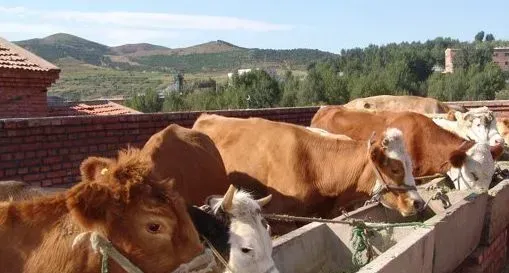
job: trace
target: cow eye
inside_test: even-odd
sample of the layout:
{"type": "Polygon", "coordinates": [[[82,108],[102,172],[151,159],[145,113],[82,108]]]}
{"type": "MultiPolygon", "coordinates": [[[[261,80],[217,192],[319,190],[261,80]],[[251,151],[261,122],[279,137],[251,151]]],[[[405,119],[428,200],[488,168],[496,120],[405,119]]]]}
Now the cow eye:
{"type": "Polygon", "coordinates": [[[471,172],[471,174],[476,182],[477,181],[479,180],[479,179],[477,175],[475,173],[471,172]]]}
{"type": "Polygon", "coordinates": [[[248,253],[252,251],[252,250],[253,249],[244,247],[240,249],[242,250],[241,251],[244,253],[248,253]]]}
{"type": "Polygon", "coordinates": [[[149,232],[154,233],[158,232],[160,229],[160,225],[158,224],[152,223],[148,225],[147,228],[149,232]]]}
{"type": "Polygon", "coordinates": [[[391,172],[394,174],[399,174],[401,171],[398,169],[391,169],[391,172]]]}
{"type": "Polygon", "coordinates": [[[262,226],[266,228],[268,226],[268,222],[265,220],[267,219],[261,218],[260,222],[261,221],[262,226]]]}

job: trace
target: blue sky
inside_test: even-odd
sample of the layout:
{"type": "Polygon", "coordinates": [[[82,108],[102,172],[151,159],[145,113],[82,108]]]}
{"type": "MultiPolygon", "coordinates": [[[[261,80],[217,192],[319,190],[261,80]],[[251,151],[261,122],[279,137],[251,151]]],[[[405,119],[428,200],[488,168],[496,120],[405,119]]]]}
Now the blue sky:
{"type": "Polygon", "coordinates": [[[221,39],[245,47],[270,48],[313,48],[335,52],[348,48],[393,42],[426,40],[441,36],[448,36],[462,40],[471,40],[479,30],[494,34],[496,38],[509,39],[508,0],[463,1],[457,0],[442,1],[434,0],[421,1],[385,0],[338,0],[334,1],[272,0],[243,1],[239,0],[182,0],[178,1],[164,0],[155,1],[113,0],[68,0],[42,1],[0,0],[0,36],[10,40],[19,40],[46,36],[58,32],[64,32],[112,46],[128,43],[147,42],[175,48],[221,39]]]}

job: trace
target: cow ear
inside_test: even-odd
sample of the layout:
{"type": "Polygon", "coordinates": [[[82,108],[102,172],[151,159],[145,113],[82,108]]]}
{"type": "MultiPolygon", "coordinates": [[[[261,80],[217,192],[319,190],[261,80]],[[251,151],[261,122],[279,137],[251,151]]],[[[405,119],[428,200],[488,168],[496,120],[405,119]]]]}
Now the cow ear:
{"type": "Polygon", "coordinates": [[[102,174],[108,171],[108,167],[112,161],[111,159],[100,157],[89,157],[83,161],[80,166],[80,171],[83,181],[89,182],[93,182],[97,181],[97,177],[102,174]]]}
{"type": "Polygon", "coordinates": [[[102,227],[106,224],[108,214],[111,213],[111,209],[120,204],[120,200],[116,199],[111,189],[105,185],[98,183],[83,183],[69,190],[66,195],[67,198],[66,205],[71,214],[81,225],[89,230],[95,230],[102,227]]]}
{"type": "Polygon", "coordinates": [[[452,152],[451,153],[449,159],[449,161],[454,168],[459,168],[463,165],[466,160],[467,155],[466,152],[460,149],[459,149],[452,152]]]}
{"type": "Polygon", "coordinates": [[[456,118],[455,113],[458,112],[454,110],[450,110],[447,114],[446,119],[450,121],[456,121],[456,118]]]}
{"type": "Polygon", "coordinates": [[[453,115],[454,115],[455,120],[460,121],[461,121],[465,118],[465,114],[462,113],[458,111],[455,111],[453,115]]]}
{"type": "Polygon", "coordinates": [[[383,149],[376,145],[375,145],[371,148],[370,155],[372,161],[381,165],[386,165],[387,163],[387,159],[383,150],[383,149]]]}
{"type": "Polygon", "coordinates": [[[504,148],[503,145],[492,145],[494,146],[490,146],[490,152],[492,156],[493,160],[498,160],[504,152],[504,148]]]}
{"type": "Polygon", "coordinates": [[[211,195],[206,198],[205,203],[207,205],[211,208],[213,208],[219,204],[222,200],[220,200],[224,197],[220,195],[211,195]]]}

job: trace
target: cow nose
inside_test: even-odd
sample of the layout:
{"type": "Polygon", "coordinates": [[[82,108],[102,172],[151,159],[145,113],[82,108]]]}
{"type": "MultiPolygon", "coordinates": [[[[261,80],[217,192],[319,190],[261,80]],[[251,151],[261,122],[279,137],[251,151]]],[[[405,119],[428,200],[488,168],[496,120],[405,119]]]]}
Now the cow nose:
{"type": "Polygon", "coordinates": [[[413,204],[414,208],[418,211],[422,211],[424,208],[425,204],[424,200],[418,199],[420,200],[414,200],[413,204]]]}
{"type": "Polygon", "coordinates": [[[500,139],[496,139],[495,141],[496,145],[504,145],[505,143],[504,139],[502,138],[500,139]]]}

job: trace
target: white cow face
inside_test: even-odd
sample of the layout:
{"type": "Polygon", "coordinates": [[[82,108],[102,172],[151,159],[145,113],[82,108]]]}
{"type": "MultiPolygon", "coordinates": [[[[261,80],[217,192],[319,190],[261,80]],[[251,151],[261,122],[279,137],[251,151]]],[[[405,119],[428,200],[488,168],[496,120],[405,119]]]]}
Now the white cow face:
{"type": "Polygon", "coordinates": [[[253,199],[249,193],[241,190],[237,190],[232,185],[224,197],[214,198],[210,198],[208,202],[214,213],[222,209],[227,214],[230,221],[230,229],[229,236],[230,252],[228,264],[234,272],[258,273],[279,273],[272,258],[272,241],[270,237],[270,227],[261,214],[261,208],[271,200],[271,195],[257,200],[253,199]]]}
{"type": "Polygon", "coordinates": [[[473,189],[488,189],[495,171],[494,153],[497,153],[496,148],[488,145],[487,143],[475,143],[471,148],[465,151],[462,147],[452,153],[450,160],[452,166],[447,173],[447,174],[454,183],[456,189],[460,190],[473,189]]]}
{"type": "Polygon", "coordinates": [[[492,111],[485,107],[476,108],[470,109],[467,113],[455,112],[454,115],[458,123],[458,130],[461,131],[459,135],[464,135],[468,138],[477,142],[482,143],[488,143],[493,146],[498,145],[503,145],[505,141],[498,131],[497,128],[496,120],[492,111]]]}

